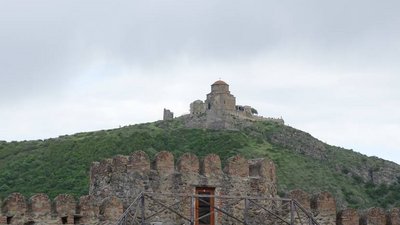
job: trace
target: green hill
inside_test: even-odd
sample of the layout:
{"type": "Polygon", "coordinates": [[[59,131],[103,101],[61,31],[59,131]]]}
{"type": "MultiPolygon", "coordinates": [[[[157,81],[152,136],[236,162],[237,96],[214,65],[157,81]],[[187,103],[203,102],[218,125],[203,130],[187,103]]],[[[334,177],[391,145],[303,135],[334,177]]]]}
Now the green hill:
{"type": "Polygon", "coordinates": [[[248,158],[263,157],[269,157],[274,161],[277,167],[278,186],[280,195],[291,189],[300,188],[311,193],[326,190],[331,192],[337,197],[339,207],[346,206],[362,208],[373,206],[387,207],[400,206],[400,177],[396,177],[400,172],[400,165],[374,157],[368,157],[359,153],[325,144],[306,133],[284,125],[272,122],[258,122],[251,126],[237,131],[221,130],[187,129],[179,119],[128,126],[117,129],[74,134],[43,140],[15,142],[0,142],[0,198],[6,197],[9,193],[20,192],[26,196],[41,192],[53,197],[61,193],[68,193],[76,196],[88,194],[89,169],[92,161],[97,161],[119,154],[129,154],[134,151],[141,150],[147,152],[152,158],[158,151],[168,150],[174,153],[176,159],[185,152],[191,152],[201,157],[211,153],[219,154],[223,161],[229,157],[237,154],[241,154],[248,158]]]}

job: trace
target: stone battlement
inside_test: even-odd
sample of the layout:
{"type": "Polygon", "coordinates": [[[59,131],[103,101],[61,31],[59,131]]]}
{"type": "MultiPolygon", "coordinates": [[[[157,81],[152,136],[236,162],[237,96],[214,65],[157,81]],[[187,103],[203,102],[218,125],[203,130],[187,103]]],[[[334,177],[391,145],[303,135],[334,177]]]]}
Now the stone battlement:
{"type": "MultiPolygon", "coordinates": [[[[44,225],[69,224],[113,224],[122,214],[125,208],[123,205],[123,200],[114,196],[105,198],[99,203],[90,195],[83,196],[76,200],[73,196],[65,194],[59,195],[52,200],[45,194],[38,194],[34,195],[28,199],[19,193],[12,193],[7,198],[0,202],[0,224],[15,224],[19,225],[28,224],[44,225]]],[[[389,210],[385,210],[380,208],[371,208],[366,210],[346,209],[336,212],[335,200],[329,192],[324,192],[311,195],[301,190],[297,189],[288,193],[286,197],[294,199],[300,203],[305,209],[309,210],[321,225],[327,224],[336,225],[400,225],[400,208],[394,208],[389,210]]]]}
{"type": "MultiPolygon", "coordinates": [[[[94,224],[103,225],[114,224],[133,200],[140,192],[155,193],[166,196],[173,194],[192,196],[201,193],[205,190],[211,190],[213,195],[220,196],[242,196],[277,197],[275,166],[271,160],[263,158],[248,160],[238,155],[228,159],[223,169],[219,155],[210,154],[200,159],[194,154],[186,153],[176,160],[171,152],[164,151],[159,152],[151,162],[148,155],[142,151],[137,151],[128,156],[118,155],[112,158],[93,163],[90,172],[90,186],[89,195],[83,196],[76,200],[72,195],[63,194],[59,195],[52,200],[45,194],[36,194],[28,199],[19,193],[10,194],[6,199],[0,200],[0,224],[28,225],[83,224],[90,225],[94,224]]],[[[293,190],[284,197],[297,200],[321,225],[400,225],[400,209],[396,208],[386,211],[380,208],[372,208],[367,210],[345,209],[337,212],[336,201],[333,195],[328,192],[323,192],[312,195],[301,190],[293,190]]],[[[239,214],[243,209],[245,203],[228,203],[227,199],[216,199],[214,204],[233,215],[239,214]]],[[[156,219],[167,224],[186,224],[171,213],[165,212],[156,219]]],[[[183,215],[189,215],[190,211],[186,205],[191,203],[183,200],[179,206],[175,204],[176,199],[166,199],[165,204],[169,205],[174,204],[183,215]]],[[[215,211],[215,220],[217,225],[228,224],[238,224],[233,220],[215,211]]],[[[145,213],[151,214],[163,209],[153,203],[149,203],[145,213]]],[[[248,211],[254,215],[252,224],[258,224],[264,218],[255,211],[248,211]]],[[[276,202],[268,206],[272,209],[285,205],[276,202]]],[[[291,213],[284,207],[280,215],[286,217],[291,213]]],[[[295,223],[308,223],[300,218],[295,223]]]]}
{"type": "Polygon", "coordinates": [[[252,195],[277,196],[275,166],[271,160],[265,158],[248,160],[238,155],[228,159],[224,168],[222,168],[221,161],[218,155],[210,154],[200,160],[196,155],[189,153],[183,154],[176,162],[172,153],[165,151],[160,152],[156,155],[154,160],[150,162],[149,157],[144,151],[137,151],[128,156],[120,155],[98,162],[94,162],[91,167],[90,176],[90,189],[89,193],[99,200],[114,195],[124,200],[125,207],[134,199],[131,199],[142,191],[162,193],[182,193],[193,194],[195,189],[192,187],[214,187],[218,193],[239,193],[245,195],[250,194],[249,190],[256,191],[251,193],[252,195]],[[253,187],[259,187],[259,189],[253,187]]]}
{"type": "Polygon", "coordinates": [[[123,212],[123,208],[122,201],[114,197],[104,199],[104,200],[98,203],[89,195],[80,197],[78,201],[72,196],[65,194],[58,195],[57,197],[52,200],[45,194],[37,194],[27,199],[19,193],[13,193],[1,202],[0,224],[12,224],[21,225],[34,224],[38,225],[73,224],[111,224],[116,221],[123,212]]]}

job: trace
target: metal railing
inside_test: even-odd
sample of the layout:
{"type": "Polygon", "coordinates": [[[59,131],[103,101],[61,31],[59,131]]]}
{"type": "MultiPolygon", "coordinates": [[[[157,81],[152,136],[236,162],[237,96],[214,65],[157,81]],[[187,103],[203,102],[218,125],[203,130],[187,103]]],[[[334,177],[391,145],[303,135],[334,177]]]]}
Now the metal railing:
{"type": "Polygon", "coordinates": [[[158,221],[163,222],[163,219],[173,219],[171,215],[175,215],[175,219],[180,219],[184,224],[195,225],[199,224],[199,220],[212,215],[215,217],[216,224],[230,224],[259,225],[263,224],[312,225],[319,225],[310,212],[293,199],[263,197],[241,196],[236,196],[214,195],[161,193],[141,192],[128,207],[116,223],[116,225],[148,225],[152,221],[158,221]],[[209,206],[210,211],[200,216],[196,211],[196,205],[200,203],[209,206]],[[216,204],[210,204],[210,202],[203,200],[206,198],[213,198],[216,204]]]}

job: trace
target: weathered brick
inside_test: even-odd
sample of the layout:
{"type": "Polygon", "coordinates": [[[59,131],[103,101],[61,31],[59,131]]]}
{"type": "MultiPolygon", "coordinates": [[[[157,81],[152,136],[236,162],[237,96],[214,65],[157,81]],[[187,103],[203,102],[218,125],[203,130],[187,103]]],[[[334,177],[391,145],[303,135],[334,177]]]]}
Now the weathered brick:
{"type": "Polygon", "coordinates": [[[110,196],[112,197],[105,198],[102,202],[100,208],[100,215],[102,215],[102,219],[103,221],[114,222],[118,220],[123,213],[123,204],[121,200],[114,196],[110,196]]]}
{"type": "Polygon", "coordinates": [[[32,217],[36,219],[37,218],[43,219],[50,218],[51,214],[51,203],[49,198],[46,194],[40,193],[42,194],[37,194],[33,196],[29,199],[30,209],[31,207],[31,213],[32,217]]]}
{"type": "Polygon", "coordinates": [[[137,151],[132,154],[131,154],[129,158],[129,162],[127,166],[128,171],[134,171],[143,172],[145,173],[150,171],[150,163],[148,155],[145,152],[141,151],[137,151]]]}
{"type": "Polygon", "coordinates": [[[112,166],[112,172],[116,172],[123,173],[127,171],[128,157],[126,156],[120,155],[116,155],[118,156],[113,157],[112,166]]]}
{"type": "Polygon", "coordinates": [[[220,158],[218,155],[214,154],[209,154],[202,160],[201,171],[202,174],[206,176],[218,175],[222,175],[221,162],[220,158]]]}
{"type": "Polygon", "coordinates": [[[386,215],[385,211],[381,208],[374,207],[376,208],[372,208],[368,209],[366,213],[362,216],[361,223],[363,225],[386,225],[387,220],[386,219],[387,216],[386,215]]]}
{"type": "Polygon", "coordinates": [[[192,173],[199,174],[199,160],[197,156],[193,154],[189,153],[186,153],[182,155],[178,161],[177,166],[179,172],[184,173],[192,173]]]}
{"type": "Polygon", "coordinates": [[[307,192],[304,191],[299,189],[297,189],[290,191],[288,194],[288,198],[294,199],[295,200],[303,207],[308,210],[310,210],[311,201],[310,196],[307,192]]]}
{"type": "Polygon", "coordinates": [[[249,168],[248,161],[243,157],[239,155],[237,155],[232,157],[227,160],[227,163],[224,169],[224,172],[229,175],[232,176],[244,177],[248,177],[249,175],[249,168]]]}
{"type": "Polygon", "coordinates": [[[81,196],[79,200],[79,204],[80,212],[81,217],[79,222],[82,224],[92,224],[98,221],[99,211],[99,207],[96,202],[95,198],[92,197],[94,196],[87,195],[85,196],[81,196]]]}
{"type": "Polygon", "coordinates": [[[174,157],[172,153],[170,153],[172,152],[162,151],[158,153],[155,158],[154,167],[158,172],[159,174],[164,175],[168,175],[174,173],[174,157]]]}
{"type": "Polygon", "coordinates": [[[74,224],[74,216],[76,208],[76,202],[73,196],[66,194],[62,194],[57,196],[54,200],[55,205],[55,209],[60,222],[65,224],[74,224]]]}
{"type": "Polygon", "coordinates": [[[400,208],[394,208],[390,210],[388,214],[389,223],[387,224],[392,225],[400,225],[400,208]]]}
{"type": "Polygon", "coordinates": [[[335,199],[330,192],[321,192],[313,197],[311,203],[311,207],[313,212],[316,217],[317,221],[322,225],[332,225],[336,224],[336,203],[335,199]]]}
{"type": "Polygon", "coordinates": [[[266,158],[260,158],[258,159],[254,159],[248,160],[249,170],[249,175],[252,176],[259,176],[265,178],[266,178],[271,182],[275,182],[276,180],[275,170],[275,166],[273,162],[270,160],[266,158]]]}
{"type": "Polygon", "coordinates": [[[337,216],[337,225],[359,225],[360,221],[360,217],[358,211],[355,209],[344,209],[339,212],[337,216]]]}

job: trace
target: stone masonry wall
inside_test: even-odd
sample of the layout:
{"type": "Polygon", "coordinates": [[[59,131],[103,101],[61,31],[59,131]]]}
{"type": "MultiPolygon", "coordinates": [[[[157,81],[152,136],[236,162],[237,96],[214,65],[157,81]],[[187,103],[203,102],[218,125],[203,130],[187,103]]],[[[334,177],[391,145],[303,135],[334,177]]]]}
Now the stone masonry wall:
{"type": "MultiPolygon", "coordinates": [[[[177,161],[176,166],[174,157],[170,152],[164,151],[158,153],[153,162],[149,162],[149,158],[143,151],[138,151],[129,156],[124,156],[118,155],[113,158],[93,163],[90,175],[90,194],[95,200],[100,201],[106,197],[115,196],[121,199],[125,208],[129,205],[140,192],[145,192],[169,194],[173,193],[191,195],[195,194],[196,187],[201,187],[214,188],[215,195],[252,196],[260,196],[277,197],[275,167],[272,161],[267,159],[256,159],[248,160],[240,156],[235,156],[227,160],[225,168],[222,169],[220,157],[214,154],[208,155],[201,160],[195,155],[188,153],[181,156],[177,161]]],[[[175,224],[177,220],[182,224],[186,221],[180,221],[174,213],[167,212],[156,219],[163,220],[164,224],[175,224]]],[[[188,216],[190,215],[190,203],[183,201],[181,205],[177,206],[177,210],[188,216]]],[[[230,207],[225,210],[234,213],[244,207],[243,203],[239,203],[234,207],[230,207]]],[[[221,213],[216,212],[217,221],[218,220],[230,223],[232,219],[223,218],[221,213]]],[[[165,198],[160,200],[167,205],[179,199],[169,199],[165,198]]],[[[227,200],[216,199],[215,204],[221,206],[225,205],[227,200]]],[[[153,204],[152,207],[157,209],[157,204],[153,204]]]]}
{"type": "MultiPolygon", "coordinates": [[[[215,195],[234,196],[277,197],[275,167],[274,163],[268,159],[254,159],[248,160],[240,156],[235,156],[228,159],[223,169],[219,156],[214,154],[208,155],[201,159],[195,155],[188,153],[183,155],[175,162],[174,156],[169,152],[164,151],[157,154],[154,161],[150,162],[148,155],[140,150],[128,156],[118,155],[113,158],[93,163],[90,173],[90,186],[89,195],[76,199],[72,196],[65,194],[60,195],[52,200],[45,194],[37,194],[29,198],[17,193],[10,194],[7,198],[0,200],[0,225],[8,224],[21,225],[42,225],[71,224],[102,225],[114,224],[135,197],[142,191],[167,194],[171,193],[193,195],[197,187],[214,188],[215,195]]],[[[354,209],[346,209],[336,212],[336,200],[329,192],[323,192],[312,195],[301,190],[293,190],[285,197],[295,200],[322,225],[400,225],[400,209],[395,208],[388,211],[378,208],[373,208],[362,211],[354,209]]],[[[233,215],[240,215],[246,204],[242,201],[215,198],[215,206],[233,215]]],[[[248,224],[279,224],[250,203],[248,224]]],[[[178,212],[187,217],[190,213],[190,199],[169,198],[165,197],[158,200],[167,205],[173,205],[178,212]]],[[[188,223],[173,213],[166,211],[155,217],[153,221],[162,221],[164,225],[181,224],[188,223]]],[[[215,210],[215,217],[216,225],[235,224],[241,224],[236,221],[215,210]]],[[[290,218],[288,207],[278,202],[265,206],[270,209],[281,208],[280,216],[290,218]]],[[[153,202],[149,201],[145,213],[149,215],[163,208],[153,202]]],[[[294,224],[307,224],[307,220],[295,219],[294,224]]],[[[266,202],[256,202],[261,205],[266,202]]]]}

